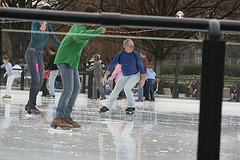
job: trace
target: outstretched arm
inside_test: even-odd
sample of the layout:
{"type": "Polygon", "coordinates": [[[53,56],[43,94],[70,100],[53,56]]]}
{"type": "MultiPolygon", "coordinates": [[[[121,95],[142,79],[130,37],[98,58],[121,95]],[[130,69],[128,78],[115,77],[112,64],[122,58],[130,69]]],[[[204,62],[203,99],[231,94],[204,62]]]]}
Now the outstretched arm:
{"type": "MultiPolygon", "coordinates": [[[[52,41],[55,45],[60,46],[60,42],[61,43],[56,37],[55,34],[51,34],[53,33],[49,34],[49,36],[52,41]]],[[[50,33],[51,32],[53,32],[53,30],[51,26],[49,25],[48,25],[50,33]]]]}
{"type": "Polygon", "coordinates": [[[76,33],[83,34],[88,34],[86,35],[74,35],[72,36],[74,40],[80,43],[83,41],[90,40],[98,35],[102,33],[105,33],[106,31],[106,29],[102,27],[100,27],[94,30],[87,30],[85,26],[79,26],[81,27],[76,26],[76,28],[74,32],[74,33],[78,34],[76,33]],[[94,35],[91,35],[92,34],[94,35]]]}

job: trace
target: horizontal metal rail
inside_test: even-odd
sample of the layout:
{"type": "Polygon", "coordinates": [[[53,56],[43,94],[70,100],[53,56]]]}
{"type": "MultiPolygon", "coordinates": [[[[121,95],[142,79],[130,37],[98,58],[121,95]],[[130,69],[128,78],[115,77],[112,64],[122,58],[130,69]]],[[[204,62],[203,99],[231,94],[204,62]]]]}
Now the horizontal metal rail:
{"type": "MultiPolygon", "coordinates": [[[[98,14],[92,13],[72,12],[66,11],[60,11],[38,10],[34,9],[12,8],[4,8],[0,7],[0,18],[16,19],[35,20],[40,20],[58,22],[75,23],[88,24],[92,24],[101,25],[107,27],[124,27],[147,28],[158,28],[180,30],[207,31],[208,31],[209,27],[209,23],[210,19],[183,18],[156,16],[131,15],[127,15],[118,13],[102,13],[98,14]]],[[[240,21],[220,20],[221,31],[226,32],[240,32],[240,21]]]]}
{"type": "Polygon", "coordinates": [[[62,11],[55,11],[43,10],[15,8],[0,8],[0,17],[5,18],[14,19],[37,20],[41,20],[57,22],[76,23],[101,25],[107,27],[128,27],[151,28],[160,28],[158,27],[164,28],[171,29],[169,28],[176,29],[185,29],[194,30],[194,29],[206,31],[208,30],[209,20],[199,19],[189,19],[191,18],[178,19],[174,17],[165,17],[153,16],[131,15],[126,15],[118,13],[99,13],[101,14],[91,13],[70,12],[62,11]]]}

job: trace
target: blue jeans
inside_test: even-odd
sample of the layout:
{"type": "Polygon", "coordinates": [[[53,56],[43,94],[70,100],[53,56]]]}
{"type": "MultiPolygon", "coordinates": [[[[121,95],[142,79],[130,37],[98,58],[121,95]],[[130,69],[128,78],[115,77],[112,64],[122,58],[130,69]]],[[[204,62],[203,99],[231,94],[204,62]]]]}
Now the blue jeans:
{"type": "Polygon", "coordinates": [[[55,85],[56,89],[61,89],[62,87],[62,81],[55,81],[55,85]]]}
{"type": "Polygon", "coordinates": [[[146,98],[144,99],[149,100],[149,94],[151,94],[151,100],[155,101],[154,93],[153,88],[155,81],[154,79],[149,79],[147,80],[146,89],[146,98]]]}
{"type": "Polygon", "coordinates": [[[232,93],[231,92],[230,99],[232,101],[237,98],[237,95],[235,95],[232,93]]]}
{"type": "Polygon", "coordinates": [[[112,108],[114,103],[120,92],[121,92],[123,88],[128,102],[128,107],[132,107],[133,108],[135,103],[133,102],[135,102],[132,91],[131,91],[135,84],[139,81],[140,77],[140,73],[139,73],[132,75],[128,76],[124,76],[123,73],[121,76],[117,82],[117,83],[108,100],[106,106],[109,110],[110,109],[112,108]]]}
{"type": "Polygon", "coordinates": [[[144,87],[141,88],[140,85],[141,79],[142,81],[142,77],[140,75],[140,78],[138,86],[138,100],[144,101],[143,100],[143,91],[144,87]]]}
{"type": "Polygon", "coordinates": [[[126,97],[125,92],[122,90],[119,94],[120,97],[126,97]]]}
{"type": "Polygon", "coordinates": [[[59,118],[70,117],[76,100],[78,95],[80,92],[80,81],[78,69],[72,68],[68,65],[70,64],[63,63],[61,64],[57,64],[58,68],[59,68],[62,80],[62,83],[63,91],[59,100],[58,105],[56,112],[56,117],[59,118]]]}
{"type": "MultiPolygon", "coordinates": [[[[121,90],[120,94],[119,92],[119,97],[126,97],[124,90],[121,90]]],[[[113,88],[115,88],[116,84],[114,80],[113,81],[113,88]]]]}
{"type": "Polygon", "coordinates": [[[40,52],[27,49],[25,55],[25,59],[27,63],[30,72],[31,78],[31,82],[30,86],[29,99],[27,105],[29,108],[30,109],[35,107],[36,105],[37,96],[42,86],[43,82],[43,56],[44,52],[40,52]]]}
{"type": "Polygon", "coordinates": [[[50,95],[55,95],[55,85],[54,87],[56,77],[57,77],[59,71],[57,70],[51,70],[50,73],[49,77],[49,81],[50,95]]]}

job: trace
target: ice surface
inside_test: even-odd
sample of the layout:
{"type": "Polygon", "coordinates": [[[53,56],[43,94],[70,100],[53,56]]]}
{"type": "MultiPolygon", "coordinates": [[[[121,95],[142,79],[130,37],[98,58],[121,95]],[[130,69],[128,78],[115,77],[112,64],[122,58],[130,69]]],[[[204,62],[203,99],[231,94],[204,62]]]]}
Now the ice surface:
{"type": "MultiPolygon", "coordinates": [[[[30,115],[26,114],[24,107],[28,98],[28,91],[18,91],[14,90],[11,100],[0,99],[0,159],[9,160],[21,159],[68,160],[74,160],[85,159],[90,160],[94,159],[107,160],[112,160],[116,159],[121,160],[146,160],[175,160],[191,160],[196,159],[197,148],[199,101],[195,100],[183,99],[157,98],[155,102],[150,102],[136,103],[136,110],[135,115],[128,116],[124,111],[126,107],[126,100],[117,101],[114,108],[109,112],[102,114],[98,113],[100,107],[106,103],[106,101],[87,100],[87,95],[80,94],[78,98],[74,109],[72,118],[83,126],[79,129],[74,129],[71,131],[62,131],[50,129],[50,124],[54,116],[60,94],[58,92],[55,99],[38,97],[37,106],[43,113],[38,116],[30,115]]],[[[221,159],[226,160],[239,159],[240,155],[240,103],[224,102],[223,107],[221,150],[221,159]]]]}

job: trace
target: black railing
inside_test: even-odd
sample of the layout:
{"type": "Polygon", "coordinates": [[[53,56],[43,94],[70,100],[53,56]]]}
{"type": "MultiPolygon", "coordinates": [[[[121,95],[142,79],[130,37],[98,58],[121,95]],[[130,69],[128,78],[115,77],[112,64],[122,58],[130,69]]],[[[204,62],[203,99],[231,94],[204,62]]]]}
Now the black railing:
{"type": "Polygon", "coordinates": [[[197,159],[200,160],[212,159],[217,160],[219,158],[221,127],[222,96],[225,50],[225,41],[220,40],[221,30],[225,32],[240,32],[240,22],[234,21],[225,21],[202,19],[184,18],[180,19],[169,17],[148,16],[132,15],[124,15],[116,13],[104,13],[100,14],[71,12],[55,11],[48,11],[28,9],[0,8],[0,17],[3,18],[17,19],[34,20],[41,20],[59,22],[91,24],[101,25],[107,27],[124,27],[147,28],[159,28],[177,30],[209,31],[209,39],[203,42],[202,76],[201,81],[201,90],[200,113],[199,129],[198,148],[198,152],[197,159]],[[210,86],[212,90],[209,90],[210,86]]]}

